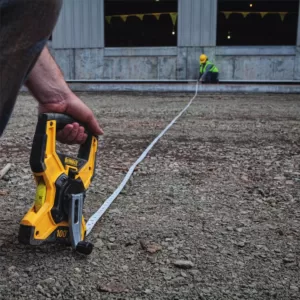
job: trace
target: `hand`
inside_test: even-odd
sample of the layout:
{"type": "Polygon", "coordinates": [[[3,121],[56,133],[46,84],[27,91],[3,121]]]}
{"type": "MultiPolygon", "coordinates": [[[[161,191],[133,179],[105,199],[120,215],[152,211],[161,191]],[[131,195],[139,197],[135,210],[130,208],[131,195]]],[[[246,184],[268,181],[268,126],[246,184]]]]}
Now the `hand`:
{"type": "MultiPolygon", "coordinates": [[[[27,87],[39,103],[39,113],[45,113],[49,112],[56,113],[62,113],[67,114],[85,125],[94,135],[101,135],[103,132],[96,119],[93,113],[70,89],[66,82],[60,69],[52,57],[46,46],[41,53],[36,63],[30,73],[25,83],[27,87]]],[[[65,128],[58,132],[57,137],[58,140],[64,143],[73,144],[83,144],[88,136],[84,132],[84,128],[75,122],[75,123],[66,125],[65,128]]]]}
{"type": "MultiPolygon", "coordinates": [[[[57,100],[39,104],[39,113],[54,112],[59,113],[63,113],[69,115],[80,122],[87,125],[88,129],[95,135],[102,135],[103,131],[97,121],[93,113],[74,93],[70,92],[69,94],[62,99],[57,100]]],[[[84,144],[88,134],[84,133],[84,128],[75,122],[67,125],[61,130],[57,134],[57,140],[63,143],[70,144],[84,144]]]]}

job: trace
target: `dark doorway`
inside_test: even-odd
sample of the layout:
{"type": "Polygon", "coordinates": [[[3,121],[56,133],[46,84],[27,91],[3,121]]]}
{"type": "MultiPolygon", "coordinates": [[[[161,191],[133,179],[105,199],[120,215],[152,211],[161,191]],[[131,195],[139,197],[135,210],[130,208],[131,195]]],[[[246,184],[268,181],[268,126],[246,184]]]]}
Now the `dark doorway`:
{"type": "Polygon", "coordinates": [[[177,0],[161,0],[157,1],[153,0],[105,0],[105,47],[134,47],[157,46],[177,46],[177,0]]]}
{"type": "Polygon", "coordinates": [[[245,1],[241,0],[240,1],[218,0],[218,16],[217,39],[217,45],[296,45],[298,17],[299,0],[274,1],[250,0],[245,1]]]}

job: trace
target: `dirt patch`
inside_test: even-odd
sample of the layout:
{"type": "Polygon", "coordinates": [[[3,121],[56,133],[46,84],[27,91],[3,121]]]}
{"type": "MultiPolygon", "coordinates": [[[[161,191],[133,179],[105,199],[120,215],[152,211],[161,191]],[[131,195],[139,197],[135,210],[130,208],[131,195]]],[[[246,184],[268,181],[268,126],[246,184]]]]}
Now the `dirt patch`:
{"type": "MultiPolygon", "coordinates": [[[[36,121],[36,103],[26,94],[20,96],[10,124],[0,142],[0,168],[10,161],[14,166],[0,183],[0,208],[2,212],[0,231],[0,299],[209,299],[274,299],[287,300],[300,298],[300,168],[300,95],[271,95],[231,94],[199,95],[190,108],[174,125],[152,150],[136,172],[128,185],[87,239],[96,245],[91,257],[83,258],[63,246],[51,245],[32,247],[20,245],[17,240],[19,222],[34,200],[35,187],[29,165],[30,149],[36,121]]],[[[192,96],[191,94],[105,94],[81,93],[81,97],[93,110],[104,127],[105,135],[100,142],[96,175],[87,196],[84,209],[87,219],[115,189],[124,177],[125,171],[160,132],[186,104],[192,96]]]]}

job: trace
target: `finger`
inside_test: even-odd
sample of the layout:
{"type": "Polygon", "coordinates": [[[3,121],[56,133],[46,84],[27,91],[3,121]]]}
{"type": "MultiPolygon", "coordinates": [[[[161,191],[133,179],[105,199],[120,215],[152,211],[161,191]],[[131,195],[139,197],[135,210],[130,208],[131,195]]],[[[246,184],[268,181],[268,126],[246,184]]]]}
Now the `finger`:
{"type": "Polygon", "coordinates": [[[104,133],[98,122],[95,117],[93,113],[90,109],[87,109],[85,113],[86,113],[84,118],[81,119],[81,117],[77,118],[78,120],[83,122],[84,123],[88,125],[88,129],[94,134],[97,135],[101,135],[104,133]]]}
{"type": "Polygon", "coordinates": [[[79,127],[76,136],[73,138],[75,132],[73,124],[68,124],[61,130],[57,133],[57,140],[62,143],[69,144],[82,144],[86,141],[87,137],[84,127],[80,126],[79,127]]]}
{"type": "Polygon", "coordinates": [[[103,135],[104,133],[98,122],[94,116],[94,114],[89,124],[89,127],[91,131],[97,135],[103,135]]]}
{"type": "Polygon", "coordinates": [[[60,142],[63,143],[67,143],[67,137],[69,136],[73,129],[73,125],[71,124],[67,124],[69,125],[66,125],[63,129],[58,131],[56,135],[56,139],[60,142]]]}
{"type": "Polygon", "coordinates": [[[72,144],[76,143],[76,138],[78,134],[80,125],[77,123],[72,123],[73,127],[71,131],[70,131],[68,135],[64,136],[66,137],[66,143],[68,144],[72,144]]]}
{"type": "Polygon", "coordinates": [[[66,112],[72,116],[73,116],[79,121],[83,123],[88,125],[89,130],[94,134],[97,135],[101,135],[104,133],[93,113],[86,105],[81,102],[80,102],[76,101],[72,101],[68,107],[66,112]]]}
{"type": "Polygon", "coordinates": [[[71,142],[74,144],[82,144],[86,141],[87,137],[87,133],[86,135],[84,127],[80,126],[78,130],[77,135],[73,141],[71,142]]]}
{"type": "Polygon", "coordinates": [[[65,126],[62,130],[57,133],[57,139],[61,142],[67,144],[75,144],[76,142],[76,138],[78,134],[79,128],[80,127],[78,123],[73,123],[65,126]]]}

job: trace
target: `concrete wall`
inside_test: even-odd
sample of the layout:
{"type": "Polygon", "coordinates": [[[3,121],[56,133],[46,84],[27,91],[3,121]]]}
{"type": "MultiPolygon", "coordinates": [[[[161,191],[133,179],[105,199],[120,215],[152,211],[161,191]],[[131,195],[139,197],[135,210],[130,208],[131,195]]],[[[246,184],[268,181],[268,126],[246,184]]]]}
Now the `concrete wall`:
{"type": "Polygon", "coordinates": [[[298,28],[298,38],[297,45],[284,47],[216,47],[217,0],[178,0],[178,47],[114,48],[105,48],[103,40],[103,27],[99,31],[99,20],[104,24],[103,0],[89,0],[89,9],[80,10],[83,0],[76,0],[71,7],[65,6],[53,36],[53,42],[50,46],[51,50],[67,79],[94,80],[112,80],[116,79],[133,80],[174,80],[197,79],[199,70],[199,55],[204,52],[216,63],[220,70],[220,78],[224,80],[300,80],[300,21],[298,28]],[[81,39],[82,33],[71,29],[68,20],[73,20],[72,13],[81,14],[80,18],[84,21],[83,32],[93,24],[97,24],[97,30],[93,29],[88,38],[81,39]],[[90,15],[90,23],[86,21],[90,15]],[[69,35],[65,40],[64,35],[69,35]],[[93,21],[96,17],[98,22],[93,21]],[[80,6],[76,8],[76,3],[80,6]]]}
{"type": "Polygon", "coordinates": [[[156,49],[166,53],[159,55],[145,55],[127,54],[128,49],[105,49],[101,48],[97,49],[52,49],[51,51],[67,79],[86,80],[112,80],[116,79],[133,80],[174,80],[197,79],[199,70],[198,62],[199,54],[206,53],[212,61],[214,61],[220,70],[220,79],[225,80],[300,80],[300,47],[291,47],[261,47],[257,48],[251,53],[251,48],[243,47],[192,47],[162,48],[156,49]],[[120,53],[113,55],[109,52],[116,52],[120,53]]]}

